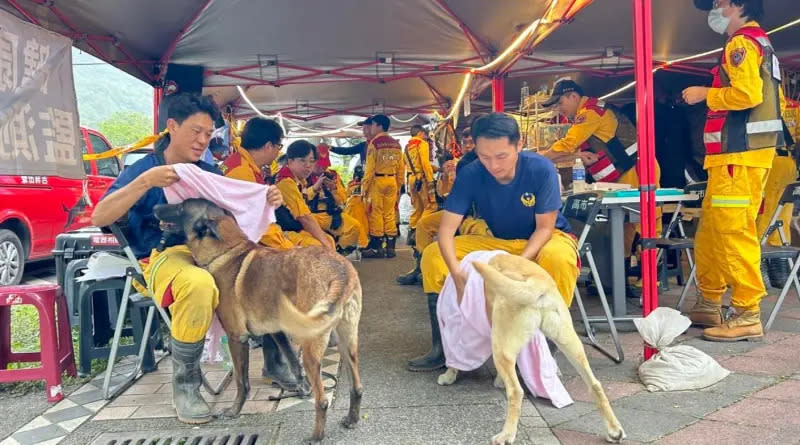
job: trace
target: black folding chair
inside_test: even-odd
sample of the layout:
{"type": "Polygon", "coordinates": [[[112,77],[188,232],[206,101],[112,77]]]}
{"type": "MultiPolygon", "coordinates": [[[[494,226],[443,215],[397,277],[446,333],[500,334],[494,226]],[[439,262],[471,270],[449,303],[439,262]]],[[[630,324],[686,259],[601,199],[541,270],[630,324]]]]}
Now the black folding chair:
{"type": "Polygon", "coordinates": [[[602,206],[603,193],[599,192],[589,192],[568,196],[561,211],[568,218],[583,223],[584,227],[579,237],[578,244],[578,253],[580,258],[585,258],[588,267],[582,267],[577,282],[584,284],[588,282],[590,277],[596,285],[603,310],[605,316],[589,317],[584,306],[583,301],[577,286],[574,291],[575,300],[578,306],[588,339],[591,345],[615,362],[620,364],[624,359],[624,353],[615,324],[592,252],[590,244],[585,241],[591,229],[595,225],[602,206]],[[593,325],[599,323],[608,324],[616,349],[616,356],[600,345],[595,336],[593,325]]]}

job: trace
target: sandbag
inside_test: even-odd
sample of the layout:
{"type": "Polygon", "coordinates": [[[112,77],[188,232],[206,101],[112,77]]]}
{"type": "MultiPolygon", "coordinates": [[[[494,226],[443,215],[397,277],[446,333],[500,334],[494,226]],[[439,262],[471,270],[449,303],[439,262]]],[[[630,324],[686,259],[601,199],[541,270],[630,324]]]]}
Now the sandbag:
{"type": "Polygon", "coordinates": [[[644,318],[634,320],[637,329],[645,342],[660,351],[650,359],[642,363],[638,370],[640,379],[649,391],[674,391],[698,389],[707,387],[717,383],[729,375],[730,371],[724,368],[710,356],[694,347],[686,345],[670,346],[677,337],[687,330],[691,323],[689,319],[673,309],[660,306],[644,318]]]}

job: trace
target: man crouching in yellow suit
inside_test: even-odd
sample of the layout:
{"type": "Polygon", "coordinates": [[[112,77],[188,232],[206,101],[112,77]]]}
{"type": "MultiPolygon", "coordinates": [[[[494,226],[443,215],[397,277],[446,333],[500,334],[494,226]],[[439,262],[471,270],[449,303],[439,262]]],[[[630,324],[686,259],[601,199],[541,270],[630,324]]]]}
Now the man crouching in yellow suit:
{"type": "Polygon", "coordinates": [[[501,250],[535,261],[551,275],[567,305],[571,303],[578,275],[578,261],[577,244],[566,219],[561,213],[561,200],[558,174],[551,161],[533,152],[521,152],[522,146],[518,124],[512,117],[503,113],[492,113],[475,120],[471,126],[478,162],[471,163],[459,171],[452,190],[448,196],[438,234],[438,244],[430,244],[422,254],[421,266],[432,334],[432,349],[430,353],[407,363],[411,371],[430,371],[444,366],[445,362],[437,316],[437,299],[448,274],[453,278],[460,299],[463,293],[467,278],[460,268],[460,261],[469,253],[482,250],[501,250]],[[492,236],[470,235],[455,236],[464,216],[474,206],[491,230],[492,236]]]}
{"type": "Polygon", "coordinates": [[[368,242],[368,219],[366,206],[364,202],[361,189],[364,172],[363,166],[356,165],[353,172],[353,179],[347,184],[347,198],[344,213],[357,220],[361,227],[359,237],[358,246],[363,248],[367,246],[368,242]]]}
{"type": "MultiPolygon", "coordinates": [[[[234,147],[234,151],[225,161],[220,168],[226,177],[254,183],[266,184],[262,170],[263,167],[268,166],[276,159],[282,146],[281,142],[283,135],[282,129],[275,121],[259,117],[251,118],[245,125],[241,137],[241,146],[234,147]]],[[[296,390],[300,388],[300,384],[289,366],[288,362],[270,333],[262,337],[261,341],[264,357],[264,367],[262,371],[262,375],[285,390],[296,390]]],[[[260,243],[279,250],[287,250],[295,247],[293,243],[284,237],[282,230],[278,224],[273,223],[262,237],[260,243]]]]}

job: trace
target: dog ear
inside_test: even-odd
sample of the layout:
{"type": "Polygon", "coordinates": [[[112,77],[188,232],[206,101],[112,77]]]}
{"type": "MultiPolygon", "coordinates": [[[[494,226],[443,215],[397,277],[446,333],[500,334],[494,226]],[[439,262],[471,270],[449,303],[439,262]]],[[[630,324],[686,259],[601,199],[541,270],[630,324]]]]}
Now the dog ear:
{"type": "Polygon", "coordinates": [[[218,225],[216,220],[206,219],[198,219],[193,225],[193,230],[198,237],[202,238],[210,236],[218,240],[220,239],[218,232],[218,225]]]}

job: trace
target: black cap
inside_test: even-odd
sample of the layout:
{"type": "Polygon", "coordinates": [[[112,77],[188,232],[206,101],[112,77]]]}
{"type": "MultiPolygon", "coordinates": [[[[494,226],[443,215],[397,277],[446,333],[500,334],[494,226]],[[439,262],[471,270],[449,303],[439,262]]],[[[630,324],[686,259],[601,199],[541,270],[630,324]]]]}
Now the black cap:
{"type": "Polygon", "coordinates": [[[576,82],[568,79],[562,79],[555,83],[552,95],[542,106],[549,107],[559,102],[560,97],[568,93],[572,92],[576,92],[580,95],[584,94],[581,88],[576,82]]]}
{"type": "Polygon", "coordinates": [[[381,114],[377,114],[369,118],[370,122],[372,123],[380,125],[384,130],[388,130],[390,126],[390,119],[386,116],[381,114]]]}
{"type": "Polygon", "coordinates": [[[714,0],[694,0],[694,4],[697,9],[705,11],[709,11],[714,8],[713,7],[714,0]]]}
{"type": "Polygon", "coordinates": [[[363,126],[368,125],[372,123],[372,117],[369,117],[364,120],[357,123],[358,126],[363,126]]]}

